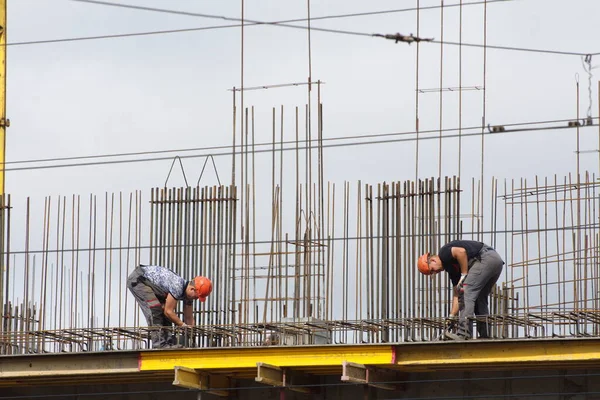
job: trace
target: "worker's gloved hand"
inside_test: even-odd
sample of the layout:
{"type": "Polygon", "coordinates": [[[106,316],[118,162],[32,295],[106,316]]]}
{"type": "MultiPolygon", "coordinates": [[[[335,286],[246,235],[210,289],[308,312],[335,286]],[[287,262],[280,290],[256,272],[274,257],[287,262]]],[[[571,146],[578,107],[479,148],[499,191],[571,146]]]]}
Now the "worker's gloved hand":
{"type": "Polygon", "coordinates": [[[193,330],[193,326],[188,325],[185,323],[183,323],[179,328],[180,332],[183,336],[187,338],[191,338],[192,337],[194,333],[193,330]]]}
{"type": "Polygon", "coordinates": [[[454,330],[457,326],[458,321],[458,317],[454,315],[449,315],[445,320],[444,325],[444,329],[450,331],[454,330]]]}
{"type": "Polygon", "coordinates": [[[457,292],[460,293],[464,293],[464,286],[466,286],[464,283],[465,280],[467,276],[467,274],[461,274],[461,277],[457,285],[457,292]]]}

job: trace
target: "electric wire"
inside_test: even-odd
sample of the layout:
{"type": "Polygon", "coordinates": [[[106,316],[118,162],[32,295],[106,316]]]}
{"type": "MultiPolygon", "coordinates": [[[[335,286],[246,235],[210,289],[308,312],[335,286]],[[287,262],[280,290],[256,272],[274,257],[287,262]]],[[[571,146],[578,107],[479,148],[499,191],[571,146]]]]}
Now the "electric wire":
{"type": "MultiPolygon", "coordinates": [[[[231,148],[231,145],[220,145],[218,146],[212,146],[189,148],[161,150],[155,150],[107,154],[48,158],[42,159],[19,160],[13,161],[6,161],[5,164],[16,164],[46,162],[65,161],[70,161],[84,159],[109,158],[114,157],[135,156],[157,154],[176,153],[194,151],[203,151],[225,149],[231,148]]],[[[365,138],[385,137],[416,134],[416,132],[410,131],[404,132],[378,133],[371,133],[323,138],[322,142],[344,140],[351,140],[365,138]]],[[[549,124],[569,122],[572,119],[558,119],[556,120],[548,120],[538,121],[520,122],[508,124],[504,124],[501,126],[508,127],[549,124]]],[[[297,142],[296,141],[276,141],[275,145],[291,145],[297,142]]],[[[255,143],[255,147],[263,147],[267,146],[272,147],[273,142],[255,143]]],[[[463,127],[462,130],[481,130],[482,126],[473,126],[471,127],[463,127]]],[[[445,132],[457,131],[460,128],[445,128],[445,132]]],[[[436,133],[440,130],[428,130],[419,132],[430,133],[436,133]]],[[[306,143],[307,139],[301,139],[297,143],[306,143]]],[[[241,145],[235,145],[236,148],[241,148],[241,145]]]]}
{"type": "MultiPolygon", "coordinates": [[[[540,397],[572,396],[589,395],[593,395],[600,394],[600,392],[595,392],[591,391],[585,392],[548,392],[544,393],[536,392],[509,394],[485,394],[486,399],[518,398],[519,399],[533,397],[539,398],[540,397]]],[[[413,397],[391,398],[388,400],[418,400],[422,399],[435,400],[445,400],[468,399],[481,399],[483,396],[479,395],[468,395],[446,396],[413,397]]]]}
{"type": "MultiPolygon", "coordinates": [[[[549,228],[529,229],[497,229],[493,230],[467,231],[462,232],[463,235],[482,234],[502,234],[519,235],[546,232],[576,231],[580,229],[596,229],[600,228],[600,224],[589,224],[578,226],[565,226],[549,228]]],[[[140,245],[136,246],[123,246],[101,247],[88,248],[80,247],[76,249],[70,248],[61,249],[27,250],[10,250],[9,255],[36,254],[52,254],[73,251],[75,250],[83,252],[98,251],[122,251],[144,249],[150,249],[154,246],[148,245],[140,245]]],[[[433,235],[432,233],[422,233],[424,234],[412,233],[414,234],[388,235],[358,236],[332,237],[328,239],[332,242],[345,241],[353,241],[377,239],[387,239],[427,237],[433,235]]],[[[226,242],[219,241],[211,244],[178,244],[162,245],[163,248],[172,249],[188,247],[192,248],[205,247],[216,245],[236,246],[243,245],[244,241],[226,242]]],[[[291,242],[284,240],[268,240],[254,240],[253,243],[258,244],[285,244],[291,242]]],[[[577,252],[583,253],[587,250],[583,249],[577,252]]]]}
{"type": "Polygon", "coordinates": [[[498,50],[505,50],[522,52],[535,53],[550,54],[559,55],[580,56],[584,56],[589,53],[581,52],[564,51],[556,50],[539,49],[529,48],[523,48],[511,46],[505,46],[493,45],[485,44],[487,45],[479,44],[467,43],[463,42],[463,43],[448,41],[440,42],[442,41],[433,40],[429,43],[434,43],[446,45],[460,46],[480,48],[484,48],[498,50]]]}
{"type": "MultiPolygon", "coordinates": [[[[55,394],[0,397],[0,399],[12,400],[23,399],[34,399],[72,397],[76,398],[106,396],[125,395],[148,394],[175,393],[188,393],[191,391],[171,389],[167,390],[128,391],[110,392],[79,393],[75,394],[55,394]]],[[[596,395],[600,394],[600,392],[590,391],[562,392],[546,392],[542,393],[538,392],[527,392],[512,394],[486,394],[484,398],[495,399],[500,399],[532,397],[540,398],[541,397],[596,395]]],[[[481,399],[481,395],[457,395],[455,396],[425,396],[413,397],[389,398],[389,400],[444,400],[467,399],[481,399]]],[[[286,387],[292,388],[309,386],[314,387],[343,386],[364,386],[356,383],[339,383],[334,384],[302,385],[291,385],[286,387]]],[[[275,387],[244,387],[240,388],[227,388],[219,390],[281,390],[281,388],[275,387]]],[[[395,382],[381,382],[381,384],[392,384],[395,382]]],[[[461,382],[469,381],[470,379],[464,378],[461,382]]]]}
{"type": "MultiPolygon", "coordinates": [[[[38,40],[7,43],[6,46],[17,46],[71,42],[90,40],[96,40],[167,34],[241,27],[241,23],[235,24],[204,27],[140,32],[136,33],[114,34],[54,39],[38,40]]],[[[600,53],[591,53],[525,48],[511,46],[487,45],[471,43],[446,41],[442,42],[434,40],[430,42],[444,45],[461,46],[523,52],[575,56],[596,55],[600,53]]],[[[129,5],[91,0],[70,0],[76,2],[142,10],[206,18],[220,19],[230,21],[242,21],[238,18],[164,9],[129,5]]],[[[312,21],[319,20],[336,19],[416,11],[416,7],[410,8],[335,15],[316,17],[311,17],[312,21]]],[[[279,26],[297,29],[309,29],[305,26],[297,25],[288,25],[297,22],[305,22],[307,18],[298,18],[278,21],[258,21],[244,19],[244,26],[253,26],[264,25],[279,26]]],[[[376,34],[371,33],[325,28],[311,26],[311,30],[331,33],[368,37],[372,37],[376,34]]],[[[485,0],[463,4],[463,6],[486,4],[485,0]]],[[[419,7],[419,11],[439,8],[443,6],[419,7]]],[[[487,4],[498,2],[515,1],[513,0],[488,0],[487,4]]],[[[460,4],[443,5],[444,8],[460,6],[460,4]]]]}
{"type": "Polygon", "coordinates": [[[586,115],[588,119],[592,117],[592,102],[593,104],[592,95],[592,79],[593,75],[592,71],[599,66],[592,66],[592,55],[589,54],[582,58],[582,65],[584,69],[588,76],[588,107],[586,115]]]}
{"type": "MultiPolygon", "coordinates": [[[[48,165],[5,168],[4,171],[20,171],[63,168],[104,165],[145,162],[172,160],[174,156],[164,156],[162,157],[153,157],[137,159],[113,160],[48,165]]],[[[521,133],[548,130],[574,129],[577,127],[567,126],[552,126],[548,127],[543,127],[512,129],[494,132],[484,132],[460,133],[449,135],[445,135],[441,138],[444,140],[460,137],[472,137],[484,135],[496,135],[521,132],[521,133]]],[[[371,145],[429,140],[439,140],[438,136],[429,136],[431,137],[406,138],[379,140],[358,141],[349,143],[343,143],[325,144],[320,147],[324,148],[328,148],[349,147],[371,145]]],[[[308,150],[308,146],[296,147],[291,146],[284,148],[269,148],[253,150],[254,153],[266,153],[286,151],[304,150],[308,150]]],[[[224,151],[215,153],[187,155],[178,156],[182,159],[189,159],[200,158],[208,156],[230,156],[235,153],[231,151],[224,151]]],[[[383,134],[384,135],[415,135],[417,132],[401,132],[403,133],[383,134]]],[[[428,131],[420,131],[419,134],[430,133],[439,133],[439,129],[428,131]]],[[[442,130],[445,132],[454,132],[459,130],[456,128],[442,130]]],[[[209,149],[216,149],[217,147],[221,149],[229,148],[232,146],[219,146],[209,149]]],[[[463,128],[465,130],[481,129],[481,127],[474,127],[472,128],[463,128]]],[[[104,157],[106,156],[90,156],[90,158],[104,157]]],[[[586,127],[591,127],[595,125],[589,125],[586,127]]],[[[369,138],[375,137],[373,136],[366,136],[369,138]]],[[[290,144],[296,142],[287,142],[290,144]]],[[[358,137],[362,139],[365,137],[358,137]]]]}
{"type": "MultiPolygon", "coordinates": [[[[231,148],[231,146],[217,146],[209,148],[199,149],[165,150],[148,152],[124,153],[117,155],[101,155],[40,160],[7,162],[7,164],[13,163],[44,162],[59,160],[90,159],[94,158],[124,156],[155,154],[161,154],[178,151],[204,151],[208,149],[220,149],[231,148]]],[[[63,397],[88,397],[102,395],[156,393],[164,393],[189,392],[181,389],[174,390],[154,391],[138,391],[95,393],[87,393],[51,395],[27,396],[20,396],[0,397],[2,399],[42,398],[63,397]]],[[[600,392],[581,392],[572,393],[527,393],[486,395],[487,398],[510,398],[526,396],[531,397],[541,397],[561,395],[570,395],[599,394],[600,392]]],[[[580,53],[539,50],[486,45],[486,47],[504,50],[509,50],[555,54],[570,55],[583,55],[580,53]]],[[[7,169],[5,171],[14,171],[28,169],[34,169],[68,167],[90,165],[112,164],[113,162],[100,162],[101,163],[79,164],[71,164],[59,166],[50,166],[23,168],[7,169]]],[[[546,127],[544,128],[521,129],[498,132],[491,132],[488,134],[495,134],[515,132],[528,132],[547,129],[560,129],[568,127],[546,127]]],[[[481,396],[462,396],[424,397],[426,398],[440,400],[446,400],[462,398],[478,398],[481,396]]],[[[359,143],[345,143],[334,145],[327,145],[322,147],[334,147],[351,146],[371,144],[371,142],[361,142],[359,143]]],[[[310,385],[293,385],[297,387],[316,386],[320,387],[333,386],[347,386],[349,383],[335,383],[330,385],[326,384],[310,385]]],[[[439,381],[457,381],[461,382],[479,380],[468,377],[452,380],[428,380],[423,382],[429,383],[439,381]]],[[[138,160],[123,160],[114,162],[115,163],[144,161],[169,160],[173,157],[138,160]]],[[[229,390],[262,389],[266,388],[262,386],[260,387],[247,387],[229,388],[229,390]]],[[[535,377],[525,376],[509,377],[508,379],[535,379],[535,377]]],[[[380,134],[382,135],[408,135],[415,134],[415,132],[406,132],[402,133],[380,134]]],[[[195,30],[204,30],[204,28],[196,28],[198,29],[176,30],[169,32],[171,33],[195,30]]],[[[415,383],[419,381],[408,381],[392,381],[384,383],[415,383]]],[[[506,380],[508,377],[498,377],[496,378],[479,378],[480,380],[491,379],[497,379],[506,380]]],[[[103,3],[103,2],[83,0],[71,0],[75,1],[93,3],[103,3]]],[[[390,142],[403,141],[411,141],[417,139],[411,138],[409,139],[393,140],[390,142]]],[[[579,374],[573,376],[595,376],[600,374],[579,374]]],[[[192,155],[184,158],[204,157],[207,155],[192,155]]],[[[325,140],[349,140],[346,138],[330,138],[325,140]]],[[[566,374],[550,376],[549,375],[541,377],[565,377],[566,374]]],[[[478,136],[483,135],[480,133],[462,135],[465,136],[478,136]]],[[[422,138],[419,140],[424,140],[439,139],[436,137],[422,138]]],[[[257,152],[274,152],[275,150],[266,149],[257,152]]],[[[118,37],[133,36],[138,36],[138,34],[128,34],[118,37]]],[[[475,127],[471,128],[463,128],[463,130],[472,129],[481,129],[481,127],[475,127]]],[[[484,47],[477,45],[472,45],[461,43],[463,45],[478,47],[484,47]]],[[[339,31],[338,33],[353,34],[347,31],[339,31]]],[[[448,138],[457,137],[457,135],[451,135],[443,138],[448,138]]],[[[444,131],[455,131],[458,129],[444,129],[444,131]]],[[[442,44],[454,44],[458,45],[458,43],[445,42],[442,44]]],[[[387,140],[375,143],[390,143],[387,140]]],[[[229,155],[232,153],[224,153],[216,155],[229,155]]],[[[270,23],[261,23],[257,22],[256,24],[272,24],[270,23]]],[[[290,144],[296,142],[280,142],[290,144]]],[[[285,150],[295,150],[295,148],[290,148],[285,150]]],[[[273,145],[264,143],[263,146],[273,145]]],[[[439,132],[440,130],[430,131],[433,132],[439,132]]],[[[370,134],[365,137],[373,137],[370,134]]],[[[415,398],[403,398],[411,400],[415,398]]],[[[497,1],[508,1],[506,0],[494,0],[497,1]]],[[[487,3],[495,1],[491,0],[487,3]]],[[[330,32],[334,31],[326,30],[330,32]]]]}
{"type": "MultiPolygon", "coordinates": [[[[219,16],[208,14],[196,13],[141,6],[126,5],[98,0],[71,0],[71,1],[91,4],[95,4],[141,10],[175,14],[179,15],[194,16],[206,18],[215,18],[230,21],[240,21],[240,19],[231,17],[219,16]]],[[[446,41],[442,42],[433,40],[432,43],[437,43],[443,45],[465,46],[501,50],[506,50],[565,55],[583,56],[585,53],[550,50],[521,48],[509,46],[500,46],[475,44],[446,41]]],[[[309,27],[289,24],[295,22],[306,21],[306,18],[299,19],[271,22],[244,19],[244,23],[248,25],[272,25],[298,29],[309,29],[309,27]]],[[[375,35],[361,32],[322,28],[311,26],[310,29],[317,31],[350,35],[363,36],[373,36],[375,35]]],[[[403,9],[402,11],[412,11],[439,8],[448,8],[443,4],[439,6],[421,7],[413,7],[410,9],[403,9]]],[[[492,0],[490,1],[482,1],[475,3],[464,4],[462,5],[489,4],[499,0],[492,0]]],[[[356,13],[348,16],[368,15],[368,13],[356,13]]],[[[328,18],[329,17],[317,17],[310,19],[315,20],[328,18]]],[[[399,10],[388,10],[389,13],[400,12],[399,10]]],[[[450,6],[460,6],[460,4],[453,4],[450,6]]],[[[386,11],[381,11],[380,13],[386,13],[386,11]]]]}
{"type": "MultiPolygon", "coordinates": [[[[228,21],[242,22],[242,18],[238,18],[209,14],[174,10],[142,6],[138,6],[98,0],[69,0],[75,2],[101,5],[148,11],[166,13],[178,15],[216,19],[220,19],[228,21]]],[[[423,7],[414,7],[399,9],[393,9],[376,11],[372,11],[314,17],[310,17],[310,21],[357,17],[397,13],[408,12],[420,10],[433,10],[441,8],[460,7],[461,3],[453,3],[455,4],[425,6],[423,7]]],[[[299,18],[287,20],[266,22],[244,19],[246,25],[250,24],[261,25],[265,24],[276,25],[287,23],[304,22],[308,21],[308,18],[299,18]]],[[[516,1],[514,0],[493,0],[481,1],[481,0],[462,4],[462,6],[468,6],[488,4],[501,2],[516,1]]],[[[294,26],[296,29],[300,26],[294,26]]]]}
{"type": "MultiPolygon", "coordinates": [[[[157,154],[176,153],[194,151],[203,151],[225,149],[231,148],[231,145],[220,145],[216,146],[211,146],[191,148],[160,150],[155,150],[95,155],[60,157],[24,160],[6,161],[5,164],[16,164],[46,162],[65,161],[71,161],[85,159],[107,158],[118,157],[157,154]]],[[[416,132],[410,131],[404,132],[378,133],[370,133],[354,135],[339,136],[321,139],[323,142],[345,140],[352,140],[366,138],[386,137],[395,136],[416,134],[416,132]]],[[[509,127],[550,124],[557,124],[571,121],[571,119],[558,119],[556,120],[530,121],[526,122],[520,122],[501,125],[505,127],[509,127]]],[[[255,143],[255,147],[272,147],[273,142],[255,143]]],[[[289,141],[278,141],[274,143],[277,145],[291,145],[297,142],[291,140],[289,141]]],[[[462,130],[481,130],[482,126],[473,126],[471,127],[463,127],[462,130]]],[[[449,132],[458,130],[460,128],[447,128],[442,131],[449,132]]],[[[436,133],[440,130],[427,130],[421,132],[428,133],[436,133]]],[[[297,143],[306,143],[307,139],[301,139],[297,143]]],[[[241,148],[241,145],[235,145],[236,148],[241,148]]]]}
{"type": "MultiPolygon", "coordinates": [[[[237,24],[221,25],[204,27],[149,31],[135,33],[113,34],[67,38],[27,41],[7,43],[7,46],[16,46],[57,43],[120,38],[190,32],[208,30],[213,30],[227,28],[235,28],[242,27],[242,19],[215,15],[154,8],[95,1],[70,0],[70,1],[127,8],[181,15],[225,20],[241,22],[237,24]]],[[[330,15],[318,17],[311,17],[312,20],[324,20],[368,16],[414,11],[417,8],[413,8],[397,9],[358,13],[330,15]]],[[[268,22],[250,22],[244,18],[244,26],[269,25],[281,25],[289,23],[302,22],[306,22],[308,18],[298,18],[285,20],[268,22]]],[[[488,3],[497,2],[513,1],[515,0],[488,0],[488,3]]],[[[466,5],[479,5],[484,3],[484,1],[477,1],[466,5]]],[[[430,6],[425,9],[434,9],[439,8],[442,6],[430,6]]],[[[306,27],[300,26],[293,26],[298,29],[306,29],[306,27]]],[[[453,4],[444,7],[453,7],[459,4],[453,4]]],[[[347,33],[344,31],[340,31],[332,33],[347,33]]],[[[365,33],[364,36],[371,36],[373,35],[365,33]]]]}
{"type": "MultiPolygon", "coordinates": [[[[600,373],[582,373],[580,374],[555,374],[525,375],[493,377],[475,377],[453,378],[402,380],[387,380],[383,382],[376,382],[383,384],[413,384],[452,383],[471,382],[535,380],[543,379],[595,377],[600,376],[600,373]]],[[[64,396],[69,397],[86,397],[115,395],[132,394],[189,393],[195,391],[183,389],[171,389],[167,390],[153,390],[119,391],[86,393],[64,394],[53,394],[21,396],[6,396],[0,397],[0,399],[48,398],[52,398],[64,396]]],[[[572,393],[560,392],[552,392],[540,393],[539,391],[535,393],[501,394],[486,394],[485,398],[508,398],[528,396],[534,397],[564,395],[599,394],[600,392],[585,392],[581,391],[572,393]]],[[[337,382],[333,383],[302,384],[294,385],[289,385],[285,388],[337,387],[342,386],[364,386],[364,384],[348,382],[337,382]]],[[[282,389],[278,387],[260,386],[230,386],[232,387],[219,388],[219,390],[235,391],[252,390],[278,390],[282,389]]],[[[420,399],[441,400],[445,400],[465,398],[481,398],[481,396],[459,395],[461,396],[445,396],[425,397],[421,396],[417,398],[402,397],[403,400],[416,400],[420,399]]]]}
{"type": "Polygon", "coordinates": [[[227,28],[238,27],[242,25],[223,25],[219,26],[214,26],[191,28],[187,28],[168,30],[163,30],[140,32],[133,33],[113,34],[90,36],[85,36],[66,38],[52,39],[25,41],[7,43],[6,46],[21,46],[45,44],[60,43],[84,41],[121,38],[167,34],[189,32],[220,29],[227,28]]]}

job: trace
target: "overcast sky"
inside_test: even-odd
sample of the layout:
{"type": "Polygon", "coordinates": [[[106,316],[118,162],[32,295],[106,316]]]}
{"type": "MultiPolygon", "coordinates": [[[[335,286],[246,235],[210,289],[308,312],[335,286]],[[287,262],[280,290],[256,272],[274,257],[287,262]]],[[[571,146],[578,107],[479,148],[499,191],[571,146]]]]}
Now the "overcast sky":
{"type": "MultiPolygon", "coordinates": [[[[13,45],[8,48],[8,118],[7,161],[11,161],[230,145],[232,126],[232,87],[241,87],[240,27],[178,33],[44,44],[13,45]]],[[[322,87],[325,138],[415,131],[416,46],[367,36],[311,31],[312,79],[326,82],[322,87]]],[[[580,82],[580,116],[585,116],[589,105],[588,80],[580,56],[488,49],[486,69],[486,124],[496,125],[576,118],[576,74],[580,82]]],[[[236,22],[62,0],[8,0],[8,43],[228,25],[236,22]]],[[[600,7],[597,1],[519,0],[488,4],[487,44],[582,53],[600,52],[596,20],[600,7]]],[[[140,189],[163,185],[171,164],[170,160],[129,164],[7,172],[7,192],[15,194],[68,194],[140,189]]],[[[507,133],[485,139],[485,175],[503,178],[561,175],[575,170],[576,130],[507,133]]],[[[306,30],[272,26],[253,26],[245,29],[244,83],[245,87],[307,81],[308,74],[308,36],[306,30]]],[[[409,179],[415,176],[415,141],[326,149],[326,179],[337,182],[361,180],[372,182],[409,179]]],[[[256,106],[256,142],[271,142],[271,108],[284,106],[285,140],[293,140],[294,106],[303,109],[307,99],[306,86],[245,92],[245,106],[256,106]]],[[[416,33],[417,17],[412,11],[312,21],[312,26],[364,33],[416,33]]],[[[420,49],[419,88],[458,87],[458,46],[443,46],[443,77],[440,81],[440,44],[422,42],[420,49]]],[[[312,1],[311,17],[413,8],[417,1],[312,1]]],[[[139,0],[125,4],[238,18],[241,14],[240,1],[163,1],[139,0]]],[[[306,1],[298,1],[250,0],[245,2],[246,19],[266,21],[306,18],[306,1]]],[[[484,87],[482,48],[462,48],[462,87],[484,87]]],[[[483,5],[464,6],[462,42],[483,44],[483,5]]],[[[440,93],[424,93],[419,96],[420,130],[440,129],[440,93]]],[[[464,178],[480,176],[480,137],[464,138],[461,173],[464,178]]],[[[464,127],[481,126],[483,91],[463,92],[462,123],[464,127]]],[[[420,142],[420,171],[422,176],[438,175],[439,142],[431,140],[420,142]]],[[[440,40],[440,8],[421,11],[420,36],[440,40]]],[[[458,128],[458,92],[444,92],[442,128],[458,128]]],[[[458,173],[458,140],[447,139],[443,141],[442,176],[458,173]]],[[[444,41],[459,41],[459,7],[444,8],[444,41]]],[[[581,129],[581,150],[598,149],[598,128],[581,129]]],[[[188,181],[197,181],[204,159],[184,159],[188,181]]],[[[230,180],[231,157],[221,156],[215,159],[222,180],[230,180]]],[[[598,153],[581,154],[582,169],[598,170],[598,153]]],[[[597,69],[592,80],[592,114],[597,116],[597,69]]],[[[420,0],[421,7],[440,5],[440,1],[420,0]]],[[[196,151],[164,154],[159,156],[207,154],[196,151]]],[[[270,164],[270,155],[264,154],[256,162],[270,164]]],[[[214,174],[206,176],[206,184],[217,183],[214,174]]],[[[174,176],[172,184],[183,184],[179,176],[174,176]]],[[[33,164],[8,164],[9,169],[33,164]]],[[[599,56],[592,58],[592,64],[600,63],[599,56]]],[[[459,2],[445,1],[446,7],[459,2]]]]}
{"type": "MultiPolygon", "coordinates": [[[[163,186],[174,156],[199,156],[183,159],[187,180],[195,186],[207,154],[213,153],[221,182],[230,183],[231,162],[230,149],[184,151],[232,144],[232,87],[241,87],[241,31],[239,27],[209,28],[237,23],[220,19],[61,0],[8,0],[8,115],[6,192],[13,194],[20,213],[25,195],[38,199],[31,226],[42,226],[43,195],[98,194],[101,203],[106,192],[142,190],[146,206],[150,188],[163,186]],[[164,157],[159,161],[43,169],[13,170],[22,167],[164,157]],[[62,39],[186,29],[207,28],[188,32],[48,43],[25,43],[62,39]],[[13,163],[18,161],[158,151],[177,151],[116,158],[97,158],[39,163],[13,163]]],[[[481,133],[485,85],[485,123],[511,128],[566,126],[566,122],[541,123],[586,117],[591,102],[591,115],[598,116],[598,69],[594,69],[590,87],[581,54],[600,53],[598,17],[600,1],[517,0],[487,4],[487,59],[481,47],[463,47],[461,61],[458,46],[423,42],[419,48],[419,125],[422,138],[439,136],[440,126],[445,136],[456,135],[461,116],[465,134],[481,133]],[[493,46],[575,53],[563,54],[497,49],[493,46]],[[461,115],[458,90],[443,91],[441,105],[439,88],[457,88],[462,80],[463,91],[461,115]]],[[[312,31],[310,45],[312,80],[325,82],[321,87],[324,115],[323,136],[327,144],[368,143],[358,146],[329,147],[325,149],[325,179],[341,186],[344,181],[374,183],[414,179],[417,149],[415,141],[417,46],[368,36],[372,34],[417,33],[416,0],[366,2],[351,0],[311,0],[312,27],[339,30],[348,33],[312,31]],[[378,11],[391,12],[341,18],[317,18],[378,11]]],[[[509,132],[484,138],[484,176],[511,179],[562,176],[576,171],[576,129],[509,132]]],[[[265,25],[244,28],[244,87],[307,82],[309,71],[307,30],[265,25]]],[[[308,97],[306,85],[245,92],[244,107],[255,107],[255,142],[272,142],[272,108],[277,110],[277,134],[280,135],[280,108],[284,107],[284,141],[295,140],[295,106],[303,122],[308,97]]],[[[134,0],[118,3],[240,19],[241,1],[134,0]]],[[[307,1],[246,0],[245,19],[271,21],[307,18],[307,1]]],[[[468,182],[481,176],[481,136],[466,136],[461,143],[461,177],[468,182]]],[[[484,44],[484,7],[480,4],[463,6],[462,42],[477,45],[484,44]]],[[[599,172],[599,129],[595,126],[580,129],[581,171],[599,172]]],[[[440,147],[438,139],[418,143],[419,177],[438,176],[440,147]]],[[[270,204],[271,153],[257,154],[258,204],[270,204]]],[[[420,11],[420,37],[442,40],[440,7],[420,11]]],[[[459,172],[457,137],[442,139],[441,175],[453,176],[459,172]]],[[[457,0],[444,2],[443,41],[459,41],[459,9],[457,0]]],[[[283,154],[286,185],[295,178],[293,151],[283,154]]],[[[293,232],[292,205],[286,204],[286,232],[293,232]]],[[[208,169],[201,184],[217,184],[216,175],[208,169]]],[[[182,175],[176,169],[168,185],[183,185],[182,175]]],[[[438,7],[441,0],[420,0],[420,7],[438,7]]],[[[13,237],[14,248],[24,248],[22,232],[13,237]]],[[[313,130],[316,126],[316,91],[312,91],[313,130]]],[[[270,239],[269,233],[259,229],[257,239],[270,239]]],[[[33,250],[40,250],[40,238],[32,238],[33,250]]],[[[591,66],[600,65],[600,54],[591,58],[591,66]]],[[[270,218],[270,206],[257,211],[270,218]]],[[[22,231],[23,217],[12,222],[22,231]]]]}

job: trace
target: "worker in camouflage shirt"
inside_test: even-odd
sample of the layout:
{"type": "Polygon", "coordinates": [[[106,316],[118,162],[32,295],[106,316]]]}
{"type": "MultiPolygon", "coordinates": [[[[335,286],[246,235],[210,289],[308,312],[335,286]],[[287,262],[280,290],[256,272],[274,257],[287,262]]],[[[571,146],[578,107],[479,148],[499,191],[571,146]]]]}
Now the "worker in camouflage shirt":
{"type": "Polygon", "coordinates": [[[212,283],[208,278],[201,276],[196,276],[193,280],[187,281],[169,269],[162,266],[150,265],[140,265],[128,276],[127,286],[135,298],[145,317],[149,327],[158,327],[158,329],[152,329],[150,334],[153,348],[181,347],[169,333],[169,328],[174,324],[181,327],[194,326],[193,309],[193,300],[197,299],[204,302],[212,290],[212,283]],[[179,301],[183,301],[183,321],[179,318],[175,310],[179,301]]]}

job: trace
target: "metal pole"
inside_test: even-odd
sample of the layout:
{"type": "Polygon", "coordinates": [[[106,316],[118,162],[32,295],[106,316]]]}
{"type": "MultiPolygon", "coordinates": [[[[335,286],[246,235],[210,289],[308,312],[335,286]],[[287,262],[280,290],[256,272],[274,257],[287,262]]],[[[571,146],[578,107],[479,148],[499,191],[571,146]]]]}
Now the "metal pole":
{"type": "MultiPolygon", "coordinates": [[[[0,194],[5,194],[5,161],[6,139],[6,128],[10,126],[10,122],[6,117],[6,74],[7,70],[6,66],[7,56],[7,0],[0,0],[0,165],[2,169],[2,173],[0,175],[0,194]]],[[[0,298],[2,297],[0,292],[0,298]]]]}

